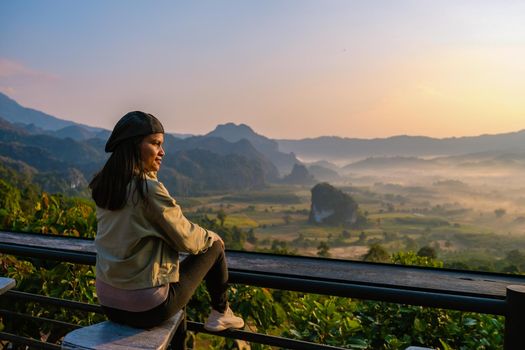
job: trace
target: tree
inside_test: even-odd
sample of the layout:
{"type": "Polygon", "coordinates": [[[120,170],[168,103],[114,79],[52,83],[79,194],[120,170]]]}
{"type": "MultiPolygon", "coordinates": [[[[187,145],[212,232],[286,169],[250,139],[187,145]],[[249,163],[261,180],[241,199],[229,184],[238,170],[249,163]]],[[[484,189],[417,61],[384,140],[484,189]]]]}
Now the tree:
{"type": "Polygon", "coordinates": [[[252,244],[256,244],[257,242],[257,237],[255,235],[253,228],[250,228],[247,233],[247,241],[252,244]]]}
{"type": "Polygon", "coordinates": [[[294,251],[289,250],[288,243],[285,241],[275,239],[271,241],[273,242],[272,243],[270,252],[278,254],[287,255],[295,255],[294,251]]]}
{"type": "Polygon", "coordinates": [[[220,225],[223,226],[227,215],[223,209],[220,209],[217,213],[217,218],[220,222],[220,225]]]}
{"type": "Polygon", "coordinates": [[[513,274],[518,274],[520,273],[520,269],[515,265],[507,265],[509,266],[505,266],[501,271],[501,272],[513,274]]]}
{"type": "Polygon", "coordinates": [[[418,252],[417,251],[417,256],[424,257],[428,257],[434,259],[437,257],[437,254],[435,249],[431,247],[427,246],[423,246],[425,247],[420,248],[418,252]]]}
{"type": "Polygon", "coordinates": [[[405,235],[404,237],[405,245],[405,250],[408,251],[416,251],[418,246],[416,242],[413,238],[410,237],[405,235]]]}
{"type": "Polygon", "coordinates": [[[525,270],[525,254],[518,250],[519,249],[515,249],[508,252],[507,252],[506,256],[504,260],[506,261],[509,266],[515,266],[518,270],[523,271],[525,270]]]}
{"type": "Polygon", "coordinates": [[[317,248],[317,255],[321,257],[330,257],[330,255],[331,255],[329,251],[330,247],[328,246],[327,242],[323,241],[322,240],[317,248]]]}
{"type": "Polygon", "coordinates": [[[506,214],[506,210],[503,208],[499,208],[494,210],[494,214],[495,214],[497,218],[501,218],[502,217],[506,214]]]}
{"type": "Polygon", "coordinates": [[[231,249],[238,250],[243,250],[244,244],[246,240],[246,233],[236,226],[233,226],[230,231],[231,231],[231,240],[228,244],[227,246],[231,249]]]}
{"type": "Polygon", "coordinates": [[[21,214],[21,208],[20,204],[21,198],[21,194],[20,190],[12,186],[8,183],[1,179],[0,180],[0,223],[4,229],[5,228],[11,226],[12,222],[21,214]]]}
{"type": "Polygon", "coordinates": [[[374,244],[370,246],[368,253],[365,254],[363,258],[364,261],[375,262],[390,262],[390,256],[384,247],[383,247],[379,244],[374,244]]]}

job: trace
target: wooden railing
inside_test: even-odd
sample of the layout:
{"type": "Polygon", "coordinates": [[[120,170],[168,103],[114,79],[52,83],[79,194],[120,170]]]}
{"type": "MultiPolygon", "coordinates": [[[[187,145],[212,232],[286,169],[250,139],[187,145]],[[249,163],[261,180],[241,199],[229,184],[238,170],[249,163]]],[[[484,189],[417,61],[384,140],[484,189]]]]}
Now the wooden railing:
{"type": "MultiPolygon", "coordinates": [[[[505,316],[505,350],[525,349],[525,333],[521,330],[525,322],[525,276],[431,268],[351,261],[237,251],[227,251],[230,281],[235,283],[295,291],[440,308],[500,315],[505,316]]],[[[92,240],[40,234],[0,232],[0,253],[93,265],[95,265],[96,251],[92,240]]],[[[332,347],[242,331],[231,331],[224,335],[234,338],[293,349],[336,349],[332,347]]],[[[205,332],[201,325],[190,323],[187,329],[201,332],[205,332]]]]}

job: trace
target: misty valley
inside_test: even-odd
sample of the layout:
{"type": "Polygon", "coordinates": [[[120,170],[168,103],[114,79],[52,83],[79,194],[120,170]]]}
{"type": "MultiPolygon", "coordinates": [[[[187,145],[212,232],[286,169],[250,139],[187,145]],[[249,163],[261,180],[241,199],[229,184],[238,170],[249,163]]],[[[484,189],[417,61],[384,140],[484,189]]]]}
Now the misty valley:
{"type": "Polygon", "coordinates": [[[273,185],[263,190],[233,194],[179,198],[181,203],[192,216],[207,215],[214,217],[220,212],[226,226],[235,226],[251,234],[242,240],[241,249],[271,251],[277,248],[288,253],[313,256],[319,255],[342,259],[363,260],[371,245],[378,244],[391,254],[400,251],[418,251],[423,247],[432,247],[439,258],[451,267],[513,272],[521,271],[525,266],[525,258],[516,252],[525,248],[525,230],[524,187],[522,181],[525,169],[509,166],[496,168],[475,163],[464,164],[446,164],[442,158],[434,169],[415,165],[408,167],[387,165],[395,162],[390,158],[385,158],[383,166],[378,158],[371,167],[361,167],[345,173],[338,169],[342,173],[337,181],[329,182],[334,186],[351,195],[359,205],[359,211],[367,220],[359,225],[347,225],[313,224],[308,221],[311,205],[311,185],[273,185]],[[323,243],[329,248],[323,251],[319,248],[323,243]]]}

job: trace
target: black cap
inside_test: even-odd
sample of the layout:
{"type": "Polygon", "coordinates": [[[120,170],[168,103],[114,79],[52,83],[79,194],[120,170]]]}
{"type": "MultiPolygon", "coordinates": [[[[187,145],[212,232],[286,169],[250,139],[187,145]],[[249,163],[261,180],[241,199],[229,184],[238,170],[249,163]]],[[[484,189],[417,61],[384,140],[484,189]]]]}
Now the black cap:
{"type": "Polygon", "coordinates": [[[126,114],[116,124],[105,146],[105,152],[113,152],[118,145],[121,142],[132,137],[152,134],[157,133],[164,133],[164,128],[159,120],[151,114],[139,111],[134,111],[126,114]]]}

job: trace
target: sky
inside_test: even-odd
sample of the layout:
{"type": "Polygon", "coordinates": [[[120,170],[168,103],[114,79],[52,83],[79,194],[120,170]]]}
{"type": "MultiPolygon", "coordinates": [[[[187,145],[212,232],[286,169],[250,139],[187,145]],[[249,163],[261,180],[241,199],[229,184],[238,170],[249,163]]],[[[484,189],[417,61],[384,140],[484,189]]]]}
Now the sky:
{"type": "Polygon", "coordinates": [[[203,134],[226,122],[245,123],[259,133],[272,138],[289,139],[324,136],[370,138],[406,135],[445,137],[503,133],[525,129],[525,1],[450,0],[245,0],[175,1],[103,0],[78,1],[2,0],[0,4],[0,90],[24,106],[37,109],[60,118],[111,129],[120,117],[130,110],[142,110],[157,115],[169,132],[203,134]]]}

